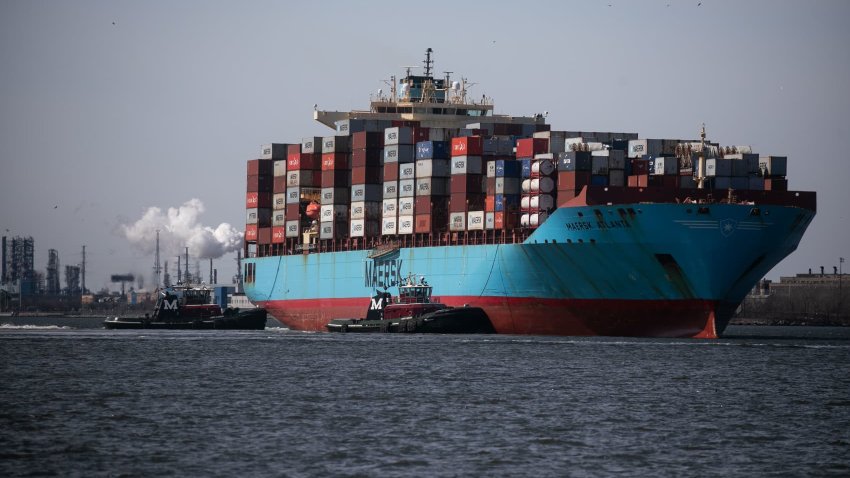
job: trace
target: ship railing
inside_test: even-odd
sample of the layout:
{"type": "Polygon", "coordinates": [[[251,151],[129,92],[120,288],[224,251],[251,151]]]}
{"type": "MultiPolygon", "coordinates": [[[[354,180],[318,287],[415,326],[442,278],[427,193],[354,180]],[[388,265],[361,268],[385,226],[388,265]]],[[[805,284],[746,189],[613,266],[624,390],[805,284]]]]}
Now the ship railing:
{"type": "Polygon", "coordinates": [[[524,242],[534,231],[525,227],[509,230],[494,230],[421,233],[409,235],[382,236],[320,240],[305,247],[302,243],[292,238],[283,243],[267,244],[257,244],[255,250],[246,250],[246,257],[257,257],[353,251],[367,251],[370,258],[380,257],[402,248],[435,247],[478,245],[518,244],[524,242]]]}

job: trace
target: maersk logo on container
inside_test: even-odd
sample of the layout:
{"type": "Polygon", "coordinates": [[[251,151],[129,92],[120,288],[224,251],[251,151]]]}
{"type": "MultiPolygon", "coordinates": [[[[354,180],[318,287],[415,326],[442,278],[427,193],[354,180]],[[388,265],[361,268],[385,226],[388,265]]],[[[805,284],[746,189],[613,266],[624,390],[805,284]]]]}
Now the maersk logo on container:
{"type": "Polygon", "coordinates": [[[401,274],[403,259],[389,259],[389,260],[366,262],[364,274],[365,278],[365,286],[369,288],[387,288],[396,286],[401,283],[402,273],[401,274]]]}

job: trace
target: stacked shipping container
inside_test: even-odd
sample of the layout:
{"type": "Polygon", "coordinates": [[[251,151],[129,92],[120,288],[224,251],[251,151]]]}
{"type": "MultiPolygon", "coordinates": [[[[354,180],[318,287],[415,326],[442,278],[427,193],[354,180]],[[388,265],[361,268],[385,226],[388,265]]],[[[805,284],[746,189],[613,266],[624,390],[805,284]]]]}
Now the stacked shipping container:
{"type": "MultiPolygon", "coordinates": [[[[553,209],[564,205],[577,196],[585,186],[694,188],[699,142],[666,139],[639,139],[632,133],[537,131],[524,126],[476,123],[463,130],[420,128],[416,122],[373,122],[348,120],[338,136],[304,138],[300,145],[273,144],[262,146],[261,158],[248,161],[246,241],[261,244],[279,244],[299,236],[302,231],[312,229],[321,241],[457,232],[533,228],[541,224],[553,209]]],[[[787,158],[779,156],[758,156],[745,149],[724,149],[708,142],[705,152],[705,187],[720,189],[786,189],[787,158]]]]}

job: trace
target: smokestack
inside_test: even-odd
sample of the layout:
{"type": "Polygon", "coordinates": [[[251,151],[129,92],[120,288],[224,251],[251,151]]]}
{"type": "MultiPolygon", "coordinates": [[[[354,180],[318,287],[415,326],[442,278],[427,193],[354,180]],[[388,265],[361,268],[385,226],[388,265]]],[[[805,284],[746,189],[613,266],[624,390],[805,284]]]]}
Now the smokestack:
{"type": "Polygon", "coordinates": [[[824,266],[820,266],[821,274],[821,276],[824,276],[824,266]]]}
{"type": "Polygon", "coordinates": [[[190,279],[189,271],[188,267],[189,261],[188,247],[185,247],[185,273],[184,275],[187,282],[191,282],[190,279]]]}
{"type": "Polygon", "coordinates": [[[214,284],[213,269],[213,259],[211,258],[209,258],[209,269],[210,273],[209,278],[209,282],[210,284],[214,284]]]}
{"type": "Polygon", "coordinates": [[[182,282],[182,271],[181,262],[181,258],[178,254],[177,259],[177,280],[178,284],[182,282]]]}

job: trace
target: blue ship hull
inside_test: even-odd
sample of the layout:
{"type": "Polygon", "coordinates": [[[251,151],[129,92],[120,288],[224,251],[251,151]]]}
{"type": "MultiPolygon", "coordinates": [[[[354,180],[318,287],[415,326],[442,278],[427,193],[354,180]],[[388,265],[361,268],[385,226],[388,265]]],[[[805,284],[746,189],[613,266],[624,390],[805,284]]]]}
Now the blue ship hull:
{"type": "Polygon", "coordinates": [[[436,300],[451,306],[471,305],[483,308],[498,333],[521,334],[602,335],[714,338],[723,332],[736,308],[759,279],[796,248],[815,213],[814,208],[783,205],[637,203],[560,207],[522,243],[475,243],[475,235],[467,235],[466,244],[403,247],[378,257],[370,257],[371,249],[247,258],[244,262],[246,296],[286,326],[295,330],[323,331],[332,318],[362,317],[375,290],[394,287],[408,274],[424,275],[433,287],[436,300]]]}

